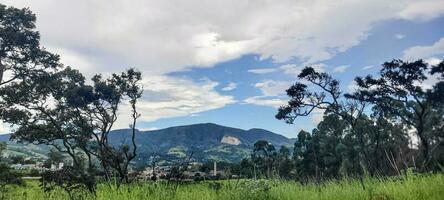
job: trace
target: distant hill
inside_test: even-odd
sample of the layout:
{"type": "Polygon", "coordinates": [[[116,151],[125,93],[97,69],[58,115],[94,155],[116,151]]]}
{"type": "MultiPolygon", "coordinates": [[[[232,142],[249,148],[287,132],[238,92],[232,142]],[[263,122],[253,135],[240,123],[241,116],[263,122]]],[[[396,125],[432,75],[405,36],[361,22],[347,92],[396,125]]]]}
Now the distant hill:
{"type": "Polygon", "coordinates": [[[0,142],[5,142],[9,141],[10,135],[8,134],[3,134],[1,135],[0,136],[0,142]]]}
{"type": "MultiPolygon", "coordinates": [[[[278,148],[283,145],[288,146],[293,146],[294,140],[272,132],[262,129],[255,129],[245,130],[208,123],[198,124],[172,127],[158,130],[148,131],[138,131],[136,135],[136,143],[138,147],[138,152],[137,163],[142,165],[150,163],[149,158],[154,155],[158,155],[165,161],[175,160],[183,158],[193,152],[193,157],[198,161],[216,160],[220,161],[237,162],[246,157],[250,156],[254,143],[259,140],[265,140],[273,144],[278,148]]],[[[130,129],[113,130],[109,135],[109,142],[114,145],[122,145],[131,141],[130,129]]],[[[0,135],[0,141],[7,141],[9,136],[5,135],[0,135]]],[[[13,142],[9,142],[11,148],[17,147],[13,142]]],[[[42,149],[49,149],[42,146],[37,153],[40,154],[42,149]]],[[[33,144],[33,149],[39,149],[33,144]]]]}

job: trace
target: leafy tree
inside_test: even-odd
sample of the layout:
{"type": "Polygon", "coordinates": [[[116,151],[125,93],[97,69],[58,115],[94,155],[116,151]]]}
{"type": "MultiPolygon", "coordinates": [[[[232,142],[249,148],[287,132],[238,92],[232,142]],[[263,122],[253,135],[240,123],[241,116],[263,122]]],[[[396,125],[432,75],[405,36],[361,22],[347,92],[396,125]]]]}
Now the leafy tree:
{"type": "MultiPolygon", "coordinates": [[[[32,79],[26,82],[17,82],[11,83],[11,87],[4,88],[2,92],[5,105],[3,116],[4,120],[18,127],[11,136],[11,138],[23,143],[44,144],[49,145],[70,157],[77,176],[84,177],[80,180],[94,180],[94,166],[91,159],[92,151],[92,138],[90,134],[93,129],[85,123],[86,119],[81,116],[82,111],[78,105],[85,102],[81,100],[94,98],[86,92],[93,89],[86,85],[84,77],[77,71],[69,68],[50,74],[41,79],[32,79]],[[82,154],[87,155],[89,163],[86,167],[82,161],[82,154]]],[[[54,177],[50,179],[41,178],[42,181],[53,181],[57,178],[61,178],[63,176],[56,176],[57,172],[48,171],[44,177],[54,177]]],[[[78,182],[77,185],[86,185],[86,183],[78,182]]],[[[89,191],[95,191],[94,187],[89,191]]],[[[73,173],[68,173],[68,175],[73,175],[73,173]]]]}
{"type": "Polygon", "coordinates": [[[47,156],[48,156],[48,159],[44,162],[44,166],[47,168],[51,168],[51,165],[57,165],[64,162],[65,156],[61,153],[58,151],[54,149],[51,149],[47,156]]]}
{"type": "Polygon", "coordinates": [[[277,153],[275,147],[270,143],[264,140],[258,140],[254,145],[254,147],[253,152],[251,157],[254,164],[255,174],[256,177],[256,170],[258,170],[267,177],[270,178],[272,174],[273,167],[277,157],[277,153]]]}
{"type": "Polygon", "coordinates": [[[4,142],[0,142],[0,162],[2,162],[2,155],[4,150],[6,150],[7,146],[8,145],[4,142]]]}
{"type": "Polygon", "coordinates": [[[128,71],[124,72],[119,75],[113,74],[111,78],[105,80],[99,74],[93,77],[95,93],[93,95],[97,98],[85,107],[86,112],[92,114],[87,116],[91,118],[89,120],[96,122],[91,125],[96,131],[91,132],[98,145],[98,156],[101,162],[108,180],[110,180],[110,168],[111,168],[117,171],[120,177],[120,182],[128,182],[128,166],[132,160],[136,157],[137,146],[135,142],[136,130],[136,124],[137,120],[140,116],[136,108],[137,101],[142,95],[143,90],[140,84],[141,77],[141,73],[133,69],[129,69],[128,71]],[[133,120],[130,126],[131,130],[131,141],[130,145],[124,144],[117,148],[112,146],[108,142],[108,135],[117,118],[119,107],[125,98],[128,98],[132,113],[131,116],[133,120]]]}
{"type": "Polygon", "coordinates": [[[280,107],[276,115],[276,119],[283,120],[291,125],[296,118],[310,115],[313,111],[318,110],[324,111],[325,114],[330,115],[330,114],[338,116],[342,120],[347,123],[349,130],[360,146],[359,155],[359,159],[361,160],[362,168],[366,168],[369,161],[369,156],[368,151],[366,151],[364,135],[366,133],[361,130],[363,129],[358,129],[360,121],[362,119],[367,103],[358,98],[349,98],[341,92],[338,81],[325,72],[318,72],[311,67],[307,67],[298,75],[299,81],[297,82],[286,91],[290,99],[287,105],[280,107]]]}
{"type": "Polygon", "coordinates": [[[42,186],[45,192],[48,192],[54,190],[56,186],[64,189],[68,194],[71,199],[83,199],[88,194],[84,194],[85,189],[91,193],[95,194],[96,181],[93,176],[85,176],[83,171],[81,169],[75,168],[71,166],[67,166],[62,169],[55,171],[48,171],[44,172],[41,176],[42,182],[42,186]]]}
{"type": "Polygon", "coordinates": [[[24,157],[19,155],[14,155],[16,156],[12,156],[8,159],[10,159],[12,164],[23,164],[25,163],[25,159],[24,157]]]}
{"type": "Polygon", "coordinates": [[[281,146],[281,147],[279,150],[277,161],[277,165],[276,167],[279,177],[289,179],[287,178],[291,178],[294,175],[292,174],[293,168],[293,163],[291,159],[290,158],[291,154],[290,153],[290,149],[285,146],[281,146]]]}
{"type": "MultiPolygon", "coordinates": [[[[430,161],[433,153],[434,148],[431,147],[439,144],[432,140],[426,126],[427,120],[431,114],[433,107],[438,105],[437,96],[443,96],[439,89],[442,84],[442,81],[435,86],[435,91],[428,90],[421,86],[428,78],[431,67],[421,60],[411,62],[407,62],[400,60],[393,60],[383,64],[379,74],[379,78],[375,78],[370,75],[364,78],[358,76],[355,80],[360,89],[352,97],[362,99],[368,102],[372,103],[382,111],[396,117],[408,126],[413,128],[420,141],[420,147],[422,151],[422,161],[421,168],[425,168],[430,161]]],[[[430,72],[444,74],[439,65],[430,72]]]]}
{"type": "Polygon", "coordinates": [[[254,170],[255,168],[254,163],[249,159],[245,159],[247,158],[243,159],[242,160],[239,165],[240,165],[240,169],[239,176],[242,177],[253,178],[255,174],[254,170]]]}
{"type": "MultiPolygon", "coordinates": [[[[276,115],[277,119],[284,120],[288,123],[293,123],[296,118],[309,115],[316,110],[324,111],[324,118],[311,133],[301,131],[295,144],[293,158],[298,177],[305,180],[316,178],[319,182],[319,178],[337,178],[342,175],[362,177],[363,173],[368,172],[373,175],[400,173],[401,168],[405,169],[412,166],[411,151],[408,145],[408,136],[406,127],[399,121],[399,117],[394,113],[388,112],[382,107],[369,100],[371,94],[360,91],[353,94],[343,94],[340,89],[339,82],[326,73],[315,71],[312,67],[307,67],[298,75],[299,81],[287,90],[287,94],[290,98],[288,105],[281,107],[276,115]],[[369,105],[374,105],[372,110],[367,109],[369,105]],[[367,115],[371,110],[373,114],[367,115]]],[[[430,108],[430,116],[434,116],[434,119],[424,119],[424,122],[431,123],[428,128],[434,130],[427,131],[437,136],[432,141],[440,141],[439,135],[441,123],[432,123],[439,121],[442,116],[439,111],[442,106],[437,105],[439,101],[434,101],[430,108]]],[[[427,91],[423,94],[440,99],[439,87],[435,85],[434,90],[427,91]]],[[[436,67],[433,73],[439,73],[440,69],[436,67]]],[[[382,88],[377,89],[371,88],[382,92],[382,88]]]]}
{"type": "MultiPolygon", "coordinates": [[[[69,156],[73,163],[73,172],[80,173],[81,180],[94,179],[95,167],[91,159],[95,156],[100,160],[109,181],[112,170],[118,173],[121,181],[128,182],[128,164],[135,158],[137,149],[135,142],[135,124],[140,115],[137,111],[136,106],[137,100],[142,96],[142,89],[139,83],[142,74],[132,69],[120,74],[114,74],[108,79],[103,79],[101,75],[94,76],[92,85],[87,85],[82,74],[68,67],[64,68],[59,62],[59,57],[45,50],[39,43],[40,37],[35,25],[36,17],[29,9],[18,9],[0,4],[0,95],[1,119],[18,127],[12,137],[20,142],[50,145],[69,156]],[[131,125],[132,131],[131,144],[125,144],[119,147],[114,147],[108,144],[108,134],[117,118],[117,110],[124,100],[128,100],[132,112],[131,116],[133,120],[131,125]],[[85,156],[88,163],[82,162],[85,156]]],[[[91,192],[95,188],[89,188],[91,192]]],[[[64,173],[69,175],[74,173],[64,173]]]]}
{"type": "Polygon", "coordinates": [[[59,68],[58,56],[45,50],[39,43],[40,37],[35,25],[36,17],[28,8],[20,9],[10,7],[0,4],[0,86],[3,87],[12,82],[21,81],[25,81],[38,76],[44,75],[46,70],[59,68]]]}
{"type": "Polygon", "coordinates": [[[93,161],[93,155],[101,161],[102,166],[106,173],[108,182],[110,181],[111,169],[115,170],[120,177],[121,182],[128,182],[128,166],[130,162],[136,155],[135,136],[136,132],[135,123],[139,115],[135,107],[137,99],[141,97],[141,89],[137,82],[141,79],[141,73],[132,69],[118,75],[114,73],[110,79],[103,79],[100,74],[93,77],[93,85],[87,85],[82,74],[69,67],[48,77],[46,81],[39,84],[35,90],[33,86],[23,82],[14,84],[14,90],[5,90],[5,100],[9,105],[5,117],[8,122],[18,125],[19,129],[11,136],[19,141],[50,145],[59,151],[65,153],[71,158],[75,169],[84,169],[85,176],[94,176],[95,167],[93,161]],[[129,98],[129,103],[132,109],[132,135],[131,146],[125,145],[114,147],[108,143],[108,135],[117,119],[118,109],[125,99],[129,98]],[[29,91],[27,96],[33,98],[22,100],[23,96],[17,95],[17,91],[21,92],[29,91]],[[87,163],[81,162],[86,155],[87,163]]]}
{"type": "Polygon", "coordinates": [[[317,179],[320,177],[319,171],[320,167],[320,161],[318,156],[319,154],[319,143],[313,138],[311,134],[303,130],[298,133],[298,137],[294,147],[293,159],[294,159],[297,172],[299,178],[307,181],[313,177],[317,179]]]}
{"type": "Polygon", "coordinates": [[[15,172],[9,167],[7,163],[3,161],[2,154],[3,152],[6,148],[6,143],[2,142],[0,142],[0,195],[1,199],[4,199],[4,195],[6,192],[6,185],[15,184],[15,185],[19,185],[23,184],[23,182],[19,174],[15,172]]]}
{"type": "Polygon", "coordinates": [[[317,128],[312,131],[313,136],[319,144],[314,145],[319,148],[319,152],[317,156],[320,158],[320,162],[322,167],[321,172],[323,177],[332,178],[339,178],[339,170],[341,166],[344,159],[347,159],[345,155],[346,150],[348,147],[344,145],[344,137],[349,133],[346,128],[347,128],[347,124],[336,115],[325,115],[322,121],[318,124],[317,128]]]}

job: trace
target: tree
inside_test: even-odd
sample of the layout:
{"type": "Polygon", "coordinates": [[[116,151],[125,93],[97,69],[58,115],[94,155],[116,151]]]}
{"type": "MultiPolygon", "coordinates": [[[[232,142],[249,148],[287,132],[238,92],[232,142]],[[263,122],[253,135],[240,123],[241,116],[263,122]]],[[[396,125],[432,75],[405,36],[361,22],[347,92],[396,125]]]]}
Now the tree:
{"type": "Polygon", "coordinates": [[[295,162],[297,173],[299,178],[307,181],[313,177],[315,177],[317,181],[319,178],[320,161],[318,156],[319,152],[318,146],[319,142],[315,141],[311,134],[303,130],[298,133],[297,141],[295,142],[293,155],[293,159],[295,162]]]}
{"type": "Polygon", "coordinates": [[[58,151],[54,149],[51,149],[47,156],[48,156],[48,159],[44,162],[44,166],[47,168],[51,168],[52,165],[58,165],[64,161],[65,157],[63,154],[58,151]]]}
{"type": "Polygon", "coordinates": [[[112,168],[118,172],[121,182],[128,182],[128,166],[132,160],[136,157],[137,147],[135,141],[136,131],[136,124],[137,120],[140,116],[136,108],[137,100],[142,97],[143,90],[140,84],[141,78],[141,73],[133,69],[130,69],[118,75],[114,73],[111,78],[105,80],[99,75],[93,77],[94,84],[97,98],[91,105],[86,107],[87,113],[92,113],[91,120],[95,122],[93,126],[99,134],[92,132],[92,134],[96,140],[99,150],[97,155],[100,159],[108,179],[109,181],[109,168],[112,168]],[[132,124],[130,125],[131,131],[131,145],[124,144],[118,148],[111,146],[108,142],[108,135],[117,119],[117,112],[124,98],[128,98],[131,109],[132,124]]]}
{"type": "Polygon", "coordinates": [[[270,143],[264,140],[259,140],[255,142],[253,152],[251,157],[254,164],[255,178],[256,176],[256,170],[261,170],[261,171],[266,177],[270,178],[273,168],[275,162],[277,157],[277,153],[275,147],[270,143]]]}
{"type": "Polygon", "coordinates": [[[285,178],[287,179],[292,177],[292,174],[291,174],[293,167],[293,163],[291,159],[290,158],[290,149],[285,146],[281,146],[281,147],[279,150],[277,161],[277,165],[276,167],[278,174],[281,178],[285,178]]]}
{"type": "Polygon", "coordinates": [[[0,162],[2,162],[2,156],[4,149],[5,151],[7,146],[5,142],[0,142],[0,162]]]}
{"type": "Polygon", "coordinates": [[[255,174],[254,173],[255,167],[253,162],[249,159],[245,158],[246,159],[242,159],[242,160],[239,165],[240,165],[240,170],[239,175],[241,178],[245,177],[249,178],[253,178],[255,174]]]}
{"type": "MultiPolygon", "coordinates": [[[[84,77],[79,72],[68,67],[62,70],[37,79],[31,79],[28,81],[10,83],[11,87],[5,87],[1,92],[5,106],[3,110],[3,119],[7,122],[14,124],[18,127],[10,137],[18,142],[49,145],[70,157],[74,167],[65,170],[73,170],[66,175],[75,175],[83,178],[78,180],[88,180],[88,183],[77,182],[73,189],[80,185],[87,185],[89,191],[95,192],[95,184],[89,184],[90,180],[95,180],[94,167],[91,158],[93,148],[91,135],[92,128],[85,123],[86,118],[81,116],[82,111],[79,106],[87,100],[91,100],[93,96],[89,95],[92,88],[86,85],[84,77]],[[88,164],[86,167],[82,161],[83,154],[88,156],[88,164]]],[[[57,175],[58,172],[47,171],[43,176],[42,181],[49,181],[57,183],[63,182],[63,180],[55,181],[58,178],[67,177],[57,175]]]]}
{"type": "MultiPolygon", "coordinates": [[[[422,161],[421,168],[425,169],[431,158],[433,153],[435,143],[428,134],[426,124],[429,117],[434,106],[438,105],[437,99],[442,99],[442,93],[436,90],[442,85],[442,81],[435,86],[435,92],[425,89],[421,84],[428,79],[428,74],[432,68],[421,60],[411,62],[407,62],[400,60],[393,60],[383,64],[379,74],[379,78],[375,78],[370,75],[364,78],[358,76],[355,81],[359,88],[357,92],[351,97],[362,99],[375,105],[382,111],[396,117],[408,126],[413,128],[420,141],[420,147],[422,151],[422,161]],[[441,98],[436,98],[436,96],[441,96],[441,98]]],[[[432,73],[437,73],[442,75],[443,73],[439,65],[434,67],[432,73]]]]}
{"type": "Polygon", "coordinates": [[[0,87],[6,86],[9,83],[16,81],[23,81],[44,74],[46,70],[59,68],[58,56],[45,50],[39,43],[40,37],[35,25],[36,17],[28,8],[20,9],[10,7],[0,4],[0,87]]]}
{"type": "Polygon", "coordinates": [[[19,155],[14,155],[16,156],[11,156],[10,159],[12,164],[21,164],[23,165],[25,161],[25,158],[24,157],[19,155]]]}
{"type": "Polygon", "coordinates": [[[345,159],[348,159],[345,154],[348,147],[344,145],[344,139],[346,135],[350,133],[347,129],[347,123],[342,120],[336,115],[325,115],[323,119],[312,132],[313,138],[317,138],[313,141],[320,143],[315,145],[319,148],[318,156],[320,160],[321,174],[326,178],[339,178],[340,168],[345,159]]]}
{"type": "MultiPolygon", "coordinates": [[[[136,132],[135,123],[139,115],[135,107],[137,100],[141,95],[141,90],[138,82],[141,78],[141,73],[132,69],[118,75],[114,73],[111,78],[105,80],[99,75],[93,76],[93,85],[87,85],[85,79],[81,73],[68,67],[47,77],[37,84],[30,84],[26,82],[13,83],[11,88],[3,90],[4,101],[8,105],[4,113],[4,118],[7,122],[17,125],[18,129],[12,134],[12,138],[22,142],[51,145],[56,149],[70,157],[73,162],[73,169],[82,174],[78,180],[88,181],[88,186],[94,186],[90,182],[94,180],[96,168],[92,160],[94,156],[99,159],[107,175],[107,180],[110,180],[110,169],[116,170],[120,177],[120,181],[127,181],[129,163],[136,155],[135,136],[136,132]],[[132,147],[125,145],[115,148],[108,143],[108,135],[117,119],[118,108],[127,97],[132,108],[132,147]],[[85,155],[87,163],[82,162],[85,155]],[[27,95],[20,95],[26,91],[27,95]]],[[[63,174],[69,175],[76,173],[72,172],[63,174]]],[[[89,188],[93,193],[95,188],[89,188]]]]}
{"type": "Polygon", "coordinates": [[[23,184],[23,182],[21,178],[20,179],[20,175],[15,172],[14,173],[4,160],[3,162],[2,155],[3,152],[6,148],[6,143],[2,142],[0,142],[0,189],[1,199],[4,199],[4,195],[6,192],[6,185],[12,184],[19,185],[23,184]]]}
{"type": "Polygon", "coordinates": [[[137,148],[135,143],[136,125],[137,120],[140,116],[136,108],[137,100],[142,96],[142,89],[139,83],[141,79],[141,73],[132,69],[120,74],[113,74],[109,79],[103,79],[101,75],[94,76],[92,85],[86,84],[84,76],[79,72],[68,67],[64,68],[57,55],[47,52],[39,43],[40,38],[39,34],[35,29],[35,15],[28,9],[17,9],[0,4],[0,95],[1,119],[17,126],[11,138],[21,142],[49,145],[70,157],[73,162],[73,166],[65,169],[62,173],[67,176],[60,176],[48,173],[41,179],[57,183],[57,178],[71,176],[74,184],[64,185],[71,188],[78,188],[79,184],[87,186],[90,191],[95,192],[95,173],[96,167],[92,161],[94,156],[100,160],[109,182],[111,169],[119,174],[121,182],[128,182],[128,166],[135,157],[137,148]],[[131,133],[132,137],[130,146],[126,144],[119,147],[113,147],[108,142],[108,135],[117,119],[118,108],[127,100],[132,112],[131,133]],[[86,156],[87,163],[83,162],[86,156]],[[81,180],[86,180],[82,184],[81,180]]]}
{"type": "Polygon", "coordinates": [[[324,111],[326,115],[332,114],[337,116],[347,124],[351,133],[356,139],[360,146],[359,157],[363,164],[362,168],[367,168],[369,160],[369,155],[365,145],[364,136],[365,132],[357,128],[363,116],[367,103],[361,99],[357,98],[344,98],[349,96],[342,93],[339,86],[339,82],[328,74],[324,72],[318,72],[311,67],[305,67],[298,76],[299,80],[286,91],[290,99],[287,105],[280,107],[275,117],[280,120],[285,120],[286,123],[292,124],[296,118],[302,117],[310,115],[313,111],[318,110],[324,111]]]}

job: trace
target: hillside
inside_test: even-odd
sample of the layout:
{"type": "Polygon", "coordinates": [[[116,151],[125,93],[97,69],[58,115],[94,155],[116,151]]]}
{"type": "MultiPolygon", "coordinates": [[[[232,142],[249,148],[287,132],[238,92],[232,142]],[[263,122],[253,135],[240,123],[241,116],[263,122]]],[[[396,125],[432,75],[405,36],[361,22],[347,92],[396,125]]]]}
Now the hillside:
{"type": "MultiPolygon", "coordinates": [[[[208,123],[203,124],[197,124],[172,127],[158,130],[148,131],[138,131],[136,138],[136,143],[138,147],[138,152],[137,163],[141,165],[145,165],[150,163],[150,156],[159,155],[162,160],[168,161],[181,159],[193,152],[193,157],[198,161],[217,160],[221,161],[238,162],[243,158],[250,156],[254,143],[259,140],[267,140],[278,148],[283,145],[288,146],[293,146],[293,140],[272,132],[262,129],[255,129],[245,130],[208,123]]],[[[25,145],[8,142],[8,149],[7,153],[31,156],[44,157],[44,152],[48,150],[48,147],[41,145],[25,145]]],[[[130,129],[121,129],[112,131],[109,136],[110,143],[117,146],[130,142],[130,129]]],[[[8,135],[1,135],[0,141],[7,141],[9,137],[8,135]]]]}

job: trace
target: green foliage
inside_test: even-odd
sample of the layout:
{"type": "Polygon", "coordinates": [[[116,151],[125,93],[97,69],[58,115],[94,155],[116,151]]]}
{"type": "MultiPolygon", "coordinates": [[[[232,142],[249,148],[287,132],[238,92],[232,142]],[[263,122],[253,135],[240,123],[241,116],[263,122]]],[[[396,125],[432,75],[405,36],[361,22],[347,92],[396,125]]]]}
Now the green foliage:
{"type": "MultiPolygon", "coordinates": [[[[421,170],[425,170],[430,167],[433,159],[433,155],[436,148],[442,148],[442,142],[438,140],[430,133],[433,126],[427,126],[427,124],[432,122],[430,119],[436,109],[441,110],[444,104],[442,104],[443,84],[442,78],[444,74],[442,68],[444,61],[436,66],[430,66],[422,60],[418,60],[413,62],[408,62],[400,60],[393,60],[383,64],[378,78],[374,78],[370,75],[363,78],[358,76],[355,80],[359,87],[357,92],[350,96],[353,98],[372,103],[376,109],[388,116],[403,122],[406,127],[411,127],[415,129],[415,134],[418,136],[422,152],[420,166],[421,170]],[[433,85],[433,90],[424,88],[421,84],[428,80],[432,74],[438,75],[442,79],[433,85]]],[[[442,126],[442,118],[436,123],[432,123],[442,126]]]]}
{"type": "Polygon", "coordinates": [[[51,149],[48,154],[47,156],[48,156],[47,160],[45,160],[44,165],[44,167],[49,168],[51,168],[51,165],[57,165],[65,160],[65,156],[63,154],[56,150],[55,149],[51,149]]]}
{"type": "Polygon", "coordinates": [[[3,161],[2,156],[2,151],[7,148],[6,147],[6,143],[0,142],[0,198],[3,199],[4,197],[4,193],[8,192],[6,186],[9,185],[21,185],[24,183],[23,182],[20,176],[17,172],[12,171],[12,170],[7,163],[3,161]]]}
{"type": "Polygon", "coordinates": [[[272,178],[273,174],[273,168],[275,165],[276,161],[278,157],[278,154],[275,148],[272,144],[267,141],[263,140],[258,140],[254,145],[253,152],[251,156],[251,158],[254,164],[254,171],[255,179],[258,175],[262,177],[272,178]]]}
{"type": "Polygon", "coordinates": [[[30,78],[40,78],[46,75],[48,71],[59,67],[58,56],[48,52],[39,44],[40,36],[37,30],[35,30],[35,25],[36,17],[28,8],[20,9],[10,7],[0,4],[0,35],[2,40],[0,50],[0,87],[7,87],[16,82],[25,81],[29,81],[30,78]],[[3,76],[6,73],[11,73],[10,77],[3,76]]]}
{"type": "Polygon", "coordinates": [[[6,149],[6,143],[4,142],[0,142],[0,159],[2,155],[4,150],[6,149]]]}
{"type": "Polygon", "coordinates": [[[310,133],[301,131],[295,144],[293,158],[299,180],[322,179],[338,178],[342,176],[363,177],[366,173],[372,176],[379,175],[400,175],[402,171],[412,167],[416,170],[422,170],[431,169],[437,171],[444,161],[442,154],[443,150],[444,118],[444,105],[442,101],[443,71],[444,61],[436,66],[430,66],[421,60],[413,62],[405,62],[401,60],[393,60],[382,65],[378,78],[374,78],[370,75],[364,78],[359,77],[355,79],[359,89],[354,94],[343,94],[340,89],[339,82],[327,73],[317,71],[311,67],[307,67],[299,74],[297,82],[287,90],[287,94],[290,98],[288,105],[281,107],[278,111],[276,118],[292,124],[296,118],[310,115],[315,110],[324,110],[324,120],[310,133]],[[431,74],[441,75],[439,81],[430,89],[426,89],[419,84],[428,80],[431,74]],[[408,131],[412,129],[419,138],[421,154],[409,144],[410,135],[408,131]]]}
{"type": "MultiPolygon", "coordinates": [[[[1,37],[0,58],[0,118],[5,121],[18,127],[11,137],[19,142],[49,145],[69,156],[75,169],[72,173],[77,173],[81,178],[75,180],[87,180],[94,175],[96,167],[92,161],[94,156],[99,159],[108,181],[112,173],[116,172],[120,177],[120,181],[128,181],[128,166],[131,160],[135,158],[137,147],[135,143],[136,121],[140,116],[136,109],[137,100],[141,97],[143,91],[139,83],[142,74],[132,68],[120,74],[113,74],[108,78],[103,78],[100,74],[93,76],[91,85],[87,84],[84,77],[80,72],[69,67],[64,68],[59,62],[58,56],[52,54],[44,50],[39,43],[40,38],[38,33],[35,29],[35,17],[29,9],[18,9],[0,4],[0,33],[1,37]],[[131,146],[124,144],[117,147],[108,144],[108,135],[116,120],[119,106],[127,100],[131,107],[132,128],[131,146]],[[3,80],[3,75],[6,71],[13,75],[10,80],[3,80]]],[[[88,181],[83,184],[88,187],[91,192],[95,187],[88,181]]],[[[48,178],[43,180],[58,182],[48,178]]]]}

